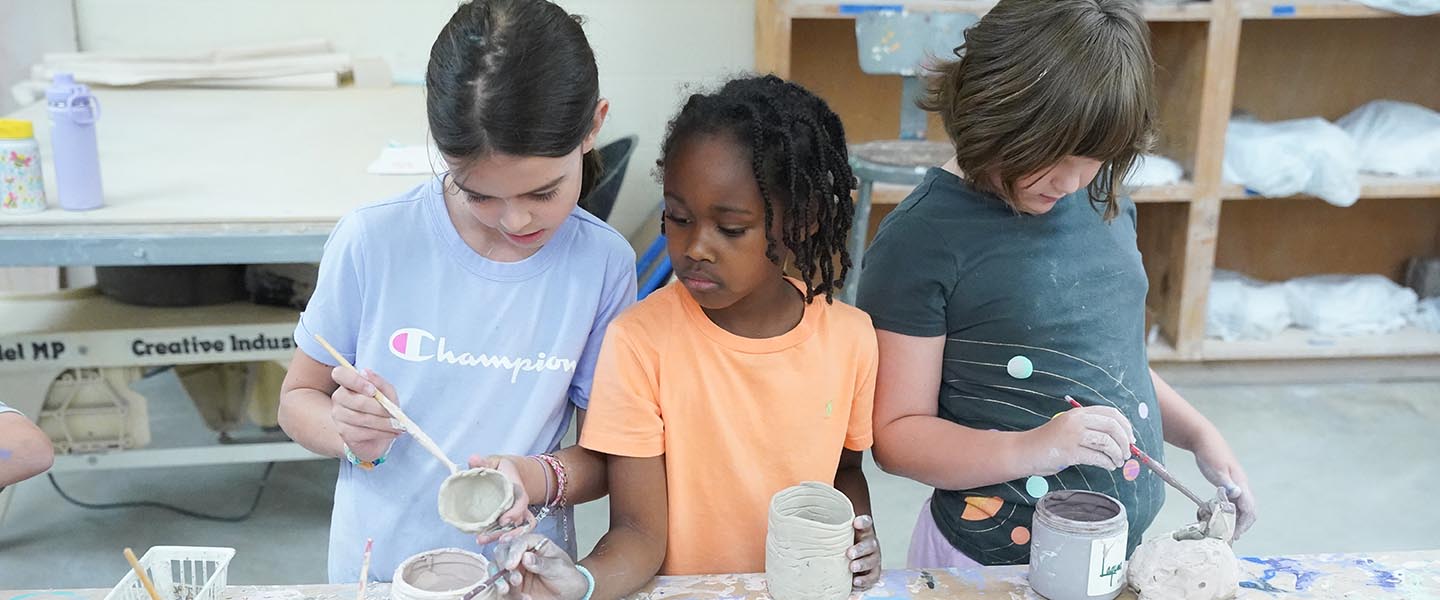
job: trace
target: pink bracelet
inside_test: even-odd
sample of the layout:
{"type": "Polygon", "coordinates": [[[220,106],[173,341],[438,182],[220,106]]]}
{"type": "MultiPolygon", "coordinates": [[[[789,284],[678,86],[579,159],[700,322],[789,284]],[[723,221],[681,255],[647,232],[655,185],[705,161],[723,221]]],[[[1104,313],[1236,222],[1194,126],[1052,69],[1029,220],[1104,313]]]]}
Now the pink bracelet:
{"type": "Polygon", "coordinates": [[[551,454],[542,454],[535,457],[548,464],[555,475],[557,482],[557,488],[555,497],[549,506],[558,507],[563,507],[567,505],[568,478],[563,463],[551,454]]]}

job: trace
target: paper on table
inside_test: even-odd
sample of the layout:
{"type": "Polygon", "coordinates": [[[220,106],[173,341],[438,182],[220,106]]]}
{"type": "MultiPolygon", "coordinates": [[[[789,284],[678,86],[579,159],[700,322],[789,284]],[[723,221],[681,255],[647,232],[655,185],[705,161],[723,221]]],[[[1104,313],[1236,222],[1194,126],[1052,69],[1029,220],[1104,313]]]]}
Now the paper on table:
{"type": "Polygon", "coordinates": [[[430,145],[410,145],[404,146],[393,144],[381,150],[380,155],[367,168],[367,173],[381,175],[430,175],[442,173],[449,169],[436,148],[430,145]]]}

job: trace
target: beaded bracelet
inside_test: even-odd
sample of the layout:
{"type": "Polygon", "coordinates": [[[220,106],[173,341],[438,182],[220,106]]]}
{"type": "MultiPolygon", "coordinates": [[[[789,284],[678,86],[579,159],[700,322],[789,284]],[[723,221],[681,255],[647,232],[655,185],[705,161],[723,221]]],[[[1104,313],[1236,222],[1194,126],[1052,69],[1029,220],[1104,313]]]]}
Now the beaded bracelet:
{"type": "Polygon", "coordinates": [[[585,567],[577,563],[574,567],[586,578],[588,587],[587,591],[581,600],[591,600],[596,587],[595,579],[592,573],[585,567]]]}
{"type": "Polygon", "coordinates": [[[375,459],[368,461],[361,460],[353,452],[347,444],[344,447],[345,458],[352,464],[364,470],[368,471],[385,462],[389,452],[389,448],[380,456],[375,459]]]}
{"type": "Polygon", "coordinates": [[[553,501],[548,505],[556,507],[563,507],[567,505],[568,480],[566,470],[562,462],[554,456],[550,454],[541,454],[536,457],[550,466],[556,478],[557,484],[557,490],[553,501]]]}

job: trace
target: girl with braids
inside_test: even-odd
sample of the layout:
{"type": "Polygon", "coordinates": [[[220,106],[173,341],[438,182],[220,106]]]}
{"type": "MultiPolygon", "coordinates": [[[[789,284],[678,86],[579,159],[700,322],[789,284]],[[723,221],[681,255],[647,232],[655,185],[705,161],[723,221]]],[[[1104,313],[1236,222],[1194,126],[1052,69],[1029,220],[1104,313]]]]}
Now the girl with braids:
{"type": "MultiPolygon", "coordinates": [[[[670,125],[658,166],[663,178],[665,236],[678,281],[649,296],[616,319],[606,334],[580,446],[564,467],[574,493],[593,498],[598,478],[588,473],[608,469],[612,528],[583,563],[595,575],[595,598],[614,598],[633,591],[655,574],[708,574],[764,571],[768,505],[775,492],[807,480],[831,483],[850,498],[856,510],[854,545],[847,550],[855,589],[871,588],[880,575],[880,558],[860,456],[871,444],[870,426],[877,347],[869,318],[856,308],[831,301],[850,264],[844,248],[851,224],[853,177],[848,167],[843,127],[824,101],[797,85],[770,76],[733,79],[715,93],[692,95],[670,125]],[[613,513],[632,514],[637,492],[663,508],[626,522],[613,513]],[[799,277],[786,277],[787,264],[799,277]]],[[[563,554],[533,537],[518,537],[497,548],[499,567],[517,569],[502,587],[502,595],[569,600],[586,597],[588,583],[563,554]]],[[[521,487],[542,494],[546,483],[537,470],[521,487]]],[[[507,457],[497,460],[523,467],[525,460],[507,457]]]]}
{"type": "MultiPolygon", "coordinates": [[[[408,556],[438,547],[473,547],[476,540],[442,521],[436,512],[438,488],[449,472],[398,427],[371,397],[378,388],[398,404],[457,462],[473,454],[548,452],[558,445],[576,411],[585,412],[604,327],[635,299],[634,253],[621,234],[575,206],[596,179],[595,143],[609,103],[600,97],[595,59],[579,23],[558,6],[542,0],[478,0],[462,4],[434,41],[426,74],[426,106],[430,133],[450,170],[396,197],[353,210],[338,223],[325,247],[314,295],[296,329],[297,350],[283,385],[279,417],[285,431],[308,450],[341,460],[330,531],[329,581],[357,582],[365,539],[376,539],[370,573],[386,580],[408,556]],[[321,334],[366,375],[340,368],[313,335],[321,334]]],[[[573,528],[565,513],[552,511],[537,528],[573,553],[573,528]]]]}
{"type": "Polygon", "coordinates": [[[1124,504],[1129,522],[1128,548],[1135,549],[1165,500],[1165,484],[1130,455],[1132,444],[1162,462],[1166,442],[1193,452],[1201,472],[1238,506],[1237,535],[1255,520],[1255,500],[1240,464],[1217,428],[1148,367],[1145,301],[1148,283],[1136,242],[1136,206],[1124,196],[1119,183],[1153,138],[1156,119],[1149,31],[1134,0],[1002,0],[965,34],[957,59],[938,66],[925,107],[939,114],[957,154],[943,166],[930,169],[923,182],[883,221],[866,258],[857,303],[874,318],[881,356],[875,405],[875,458],[882,468],[936,488],[916,522],[908,559],[911,568],[1028,563],[1035,505],[1048,491],[1082,489],[1105,493],[1124,504]]]}

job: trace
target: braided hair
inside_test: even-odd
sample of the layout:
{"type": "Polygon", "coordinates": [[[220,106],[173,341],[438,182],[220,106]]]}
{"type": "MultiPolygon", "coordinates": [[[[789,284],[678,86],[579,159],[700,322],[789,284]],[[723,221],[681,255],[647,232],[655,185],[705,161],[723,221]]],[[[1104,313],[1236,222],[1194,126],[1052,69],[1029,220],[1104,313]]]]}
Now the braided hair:
{"type": "Polygon", "coordinates": [[[692,94],[669,126],[657,165],[663,173],[664,162],[683,141],[698,134],[731,134],[750,153],[753,172],[763,199],[768,258],[777,265],[781,262],[771,230],[777,205],[783,211],[784,225],[780,242],[796,259],[795,267],[806,287],[806,303],[823,294],[833,303],[833,294],[842,284],[852,265],[847,246],[854,210],[851,194],[857,183],[849,165],[843,125],[825,101],[799,85],[771,75],[732,79],[714,94],[692,94]]]}

